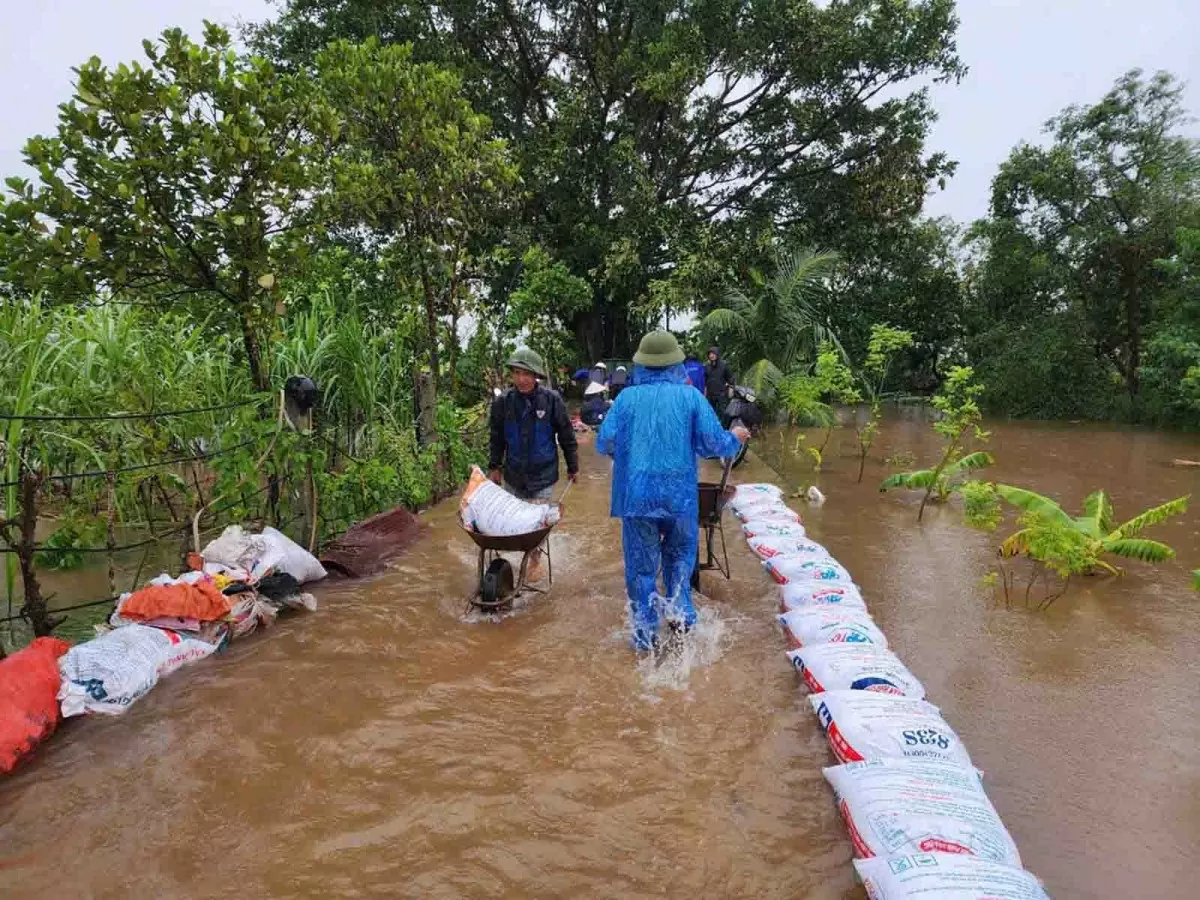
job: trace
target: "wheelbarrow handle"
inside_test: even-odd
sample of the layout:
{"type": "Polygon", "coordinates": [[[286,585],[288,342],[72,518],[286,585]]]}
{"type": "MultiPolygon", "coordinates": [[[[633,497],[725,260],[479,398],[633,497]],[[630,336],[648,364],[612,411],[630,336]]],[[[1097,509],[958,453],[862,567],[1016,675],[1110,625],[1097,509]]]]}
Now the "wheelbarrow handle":
{"type": "Polygon", "coordinates": [[[732,456],[724,460],[724,466],[718,492],[719,497],[724,495],[736,456],[732,456]]]}
{"type": "Polygon", "coordinates": [[[556,504],[561,507],[564,502],[567,495],[569,493],[575,482],[572,480],[568,480],[567,484],[563,492],[560,496],[556,504]]]}

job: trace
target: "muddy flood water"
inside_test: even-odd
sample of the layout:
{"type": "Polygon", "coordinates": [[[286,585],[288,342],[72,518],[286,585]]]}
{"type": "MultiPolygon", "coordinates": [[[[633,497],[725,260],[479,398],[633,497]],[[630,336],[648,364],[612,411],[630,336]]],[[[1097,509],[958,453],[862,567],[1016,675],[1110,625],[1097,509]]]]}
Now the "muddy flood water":
{"type": "MultiPolygon", "coordinates": [[[[820,770],[833,761],[785,656],[771,583],[727,521],[733,580],[704,575],[701,629],[686,657],[658,667],[636,663],[627,646],[619,526],[607,517],[608,463],[584,449],[582,478],[553,537],[554,591],[498,623],[464,615],[464,598],[475,584],[474,547],[454,524],[452,503],[430,511],[425,536],[389,572],[368,582],[322,585],[319,612],[294,617],[166,680],[120,718],[70,721],[24,770],[0,784],[0,895],[6,898],[411,897],[799,898],[859,900],[846,834],[820,770]]],[[[872,461],[860,486],[849,432],[841,432],[816,480],[829,497],[824,508],[801,508],[810,533],[850,568],[888,639],[965,742],[1026,862],[1058,900],[1195,897],[1200,876],[1200,596],[1189,590],[1187,569],[1200,566],[1200,515],[1194,512],[1149,534],[1176,547],[1181,561],[1153,569],[1133,562],[1124,579],[1087,579],[1044,613],[999,607],[981,582],[997,539],[967,530],[954,508],[932,509],[918,528],[915,497],[877,492],[885,465],[872,461]]],[[[1200,487],[1200,469],[1174,468],[1171,459],[1200,456],[1196,438],[1091,427],[1000,424],[993,428],[994,478],[1055,495],[1073,509],[1093,488],[1109,489],[1119,518],[1200,487]]],[[[788,451],[795,435],[776,431],[757,442],[762,455],[738,470],[740,480],[781,480],[793,488],[815,479],[788,451]]],[[[909,451],[929,460],[936,441],[916,414],[886,423],[873,456],[909,451]]]]}

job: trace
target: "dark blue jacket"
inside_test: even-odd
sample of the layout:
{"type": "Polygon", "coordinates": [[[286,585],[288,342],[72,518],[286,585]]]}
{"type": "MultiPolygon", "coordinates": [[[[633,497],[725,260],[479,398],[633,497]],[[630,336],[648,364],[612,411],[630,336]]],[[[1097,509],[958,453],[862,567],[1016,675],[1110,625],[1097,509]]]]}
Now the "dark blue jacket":
{"type": "Polygon", "coordinates": [[[590,427],[595,428],[599,426],[607,414],[611,404],[606,400],[598,396],[586,398],[581,408],[581,421],[590,427]]]}
{"type": "Polygon", "coordinates": [[[693,359],[687,359],[684,364],[686,370],[693,386],[703,394],[705,393],[705,386],[706,374],[704,365],[698,361],[693,359]]]}
{"type": "Polygon", "coordinates": [[[490,413],[490,446],[489,469],[503,468],[504,480],[518,490],[534,492],[555,484],[558,479],[558,447],[562,450],[570,474],[578,472],[577,440],[565,404],[560,395],[539,385],[530,395],[523,395],[513,387],[492,402],[490,413]]]}

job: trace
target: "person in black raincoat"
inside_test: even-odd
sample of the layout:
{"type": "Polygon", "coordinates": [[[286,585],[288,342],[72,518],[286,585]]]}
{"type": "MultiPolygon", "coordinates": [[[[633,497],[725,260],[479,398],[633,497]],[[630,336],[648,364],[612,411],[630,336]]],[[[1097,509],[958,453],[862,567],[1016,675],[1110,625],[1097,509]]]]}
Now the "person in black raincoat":
{"type": "Polygon", "coordinates": [[[725,411],[729,401],[729,393],[735,382],[732,372],[728,364],[720,356],[719,347],[713,346],[708,349],[707,356],[708,361],[705,367],[705,394],[720,420],[725,422],[725,411]]]}

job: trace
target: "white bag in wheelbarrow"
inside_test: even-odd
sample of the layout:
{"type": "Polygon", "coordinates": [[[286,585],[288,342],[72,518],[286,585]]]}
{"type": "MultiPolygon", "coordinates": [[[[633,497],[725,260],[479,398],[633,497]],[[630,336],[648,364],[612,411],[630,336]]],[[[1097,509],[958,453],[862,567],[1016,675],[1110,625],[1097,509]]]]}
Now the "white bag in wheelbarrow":
{"type": "Polygon", "coordinates": [[[925,692],[922,684],[890,650],[869,644],[819,644],[787,652],[789,657],[813,693],[840,690],[856,690],[924,699],[925,692]]]}
{"type": "Polygon", "coordinates": [[[748,537],[747,541],[750,547],[761,559],[784,557],[799,559],[831,560],[832,556],[822,545],[802,537],[778,536],[777,535],[748,537]]]}
{"type": "Polygon", "coordinates": [[[69,717],[86,713],[119,714],[152,689],[160,678],[188,663],[208,656],[215,652],[217,645],[156,628],[134,624],[119,628],[71,648],[58,662],[63,681],[58,694],[63,716],[69,717]]]}
{"type": "Polygon", "coordinates": [[[854,864],[871,900],[1050,900],[1041,883],[1032,873],[1016,867],[1000,864],[969,855],[940,853],[921,853],[911,855],[855,860],[854,864]]]}
{"type": "Polygon", "coordinates": [[[836,582],[799,581],[780,586],[780,608],[782,612],[803,608],[832,606],[845,609],[857,609],[866,610],[866,606],[856,585],[836,582]]]}
{"type": "Polygon", "coordinates": [[[968,854],[1002,864],[1021,867],[1018,850],[983,789],[977,772],[972,768],[942,761],[876,760],[826,768],[823,773],[837,795],[839,809],[845,819],[856,856],[861,858],[882,857],[921,853],[951,853],[968,854]]]}
{"type": "Polygon", "coordinates": [[[559,508],[553,505],[528,503],[513,496],[499,486],[490,481],[479,467],[473,467],[471,476],[460,502],[460,514],[464,524],[478,533],[491,536],[512,536],[530,533],[557,523],[559,516],[559,508]]]}
{"type": "Polygon", "coordinates": [[[969,755],[957,735],[942,717],[937,707],[922,700],[878,694],[868,691],[838,690],[809,696],[809,700],[826,734],[835,756],[843,763],[888,759],[931,759],[971,766],[969,755]]]}
{"type": "Polygon", "coordinates": [[[831,558],[791,557],[782,556],[763,560],[764,566],[778,584],[783,585],[805,581],[847,583],[852,583],[852,578],[845,568],[831,558]]]}
{"type": "Polygon", "coordinates": [[[782,613],[779,617],[792,647],[797,648],[822,644],[869,644],[886,648],[887,642],[884,634],[865,610],[860,610],[826,606],[801,608],[782,613]]]}
{"type": "Polygon", "coordinates": [[[742,523],[743,534],[747,540],[757,537],[779,537],[801,539],[806,536],[806,529],[798,522],[794,522],[767,520],[760,520],[742,523]]]}

